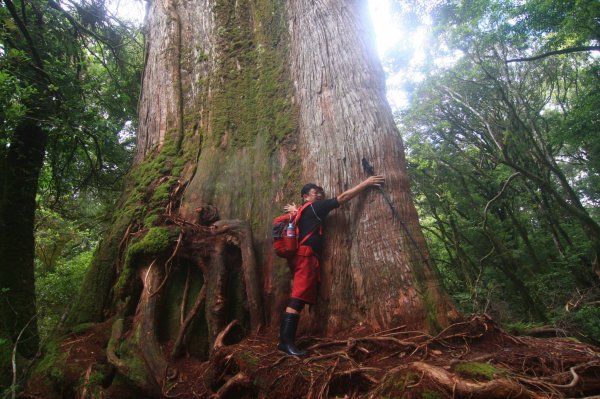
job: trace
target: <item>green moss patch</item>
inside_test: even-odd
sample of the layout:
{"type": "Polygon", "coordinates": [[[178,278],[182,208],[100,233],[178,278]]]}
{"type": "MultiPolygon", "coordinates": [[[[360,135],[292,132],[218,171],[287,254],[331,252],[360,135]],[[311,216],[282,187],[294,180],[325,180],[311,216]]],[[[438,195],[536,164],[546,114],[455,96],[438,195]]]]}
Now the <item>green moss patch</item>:
{"type": "Polygon", "coordinates": [[[62,392],[66,387],[64,372],[67,364],[68,353],[61,350],[58,343],[56,341],[52,341],[47,345],[45,354],[40,362],[38,362],[32,372],[32,377],[39,376],[48,378],[52,383],[57,391],[62,392]]]}
{"type": "Polygon", "coordinates": [[[487,363],[473,362],[466,362],[458,364],[454,367],[454,371],[469,378],[483,379],[489,381],[493,379],[495,375],[499,374],[501,371],[495,367],[487,363]]]}
{"type": "Polygon", "coordinates": [[[153,227],[138,241],[131,244],[128,248],[128,258],[133,258],[140,255],[157,255],[168,249],[171,244],[171,233],[169,229],[161,227],[153,227]]]}

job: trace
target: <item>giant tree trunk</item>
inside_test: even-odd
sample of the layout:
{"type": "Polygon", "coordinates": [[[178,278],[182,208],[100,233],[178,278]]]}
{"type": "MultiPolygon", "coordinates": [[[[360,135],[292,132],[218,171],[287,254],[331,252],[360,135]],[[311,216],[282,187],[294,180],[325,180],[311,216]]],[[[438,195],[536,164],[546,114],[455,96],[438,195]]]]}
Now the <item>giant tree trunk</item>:
{"type": "MultiPolygon", "coordinates": [[[[421,233],[410,195],[402,142],[385,97],[384,75],[374,51],[365,1],[331,1],[204,0],[193,2],[156,0],[151,3],[147,20],[146,53],[136,160],[111,233],[104,239],[70,321],[100,320],[111,315],[118,315],[111,342],[128,342],[138,346],[149,369],[149,378],[164,386],[168,356],[176,359],[183,350],[205,360],[219,332],[235,319],[247,330],[255,331],[264,326],[275,327],[289,295],[290,276],[284,260],[275,258],[271,249],[271,222],[287,202],[299,202],[299,189],[309,180],[321,184],[332,197],[367,178],[360,161],[365,157],[386,179],[384,190],[368,190],[328,217],[319,304],[301,324],[317,333],[332,334],[360,323],[379,330],[404,324],[413,329],[434,331],[448,324],[456,311],[441,289],[421,233]]],[[[120,352],[109,353],[115,367],[124,369],[134,352],[121,343],[120,352]]]]}
{"type": "Polygon", "coordinates": [[[397,210],[396,217],[382,196],[376,190],[364,195],[331,217],[326,233],[331,237],[327,242],[323,265],[323,280],[321,294],[325,300],[314,321],[331,332],[364,322],[379,328],[386,328],[396,324],[407,324],[418,329],[434,328],[448,323],[450,307],[440,290],[418,222],[417,214],[411,199],[403,146],[386,99],[384,75],[376,55],[365,2],[357,1],[340,2],[336,1],[314,2],[308,0],[291,2],[288,12],[291,36],[290,69],[300,110],[299,138],[304,180],[320,182],[330,194],[334,195],[356,184],[365,177],[361,164],[363,158],[372,161],[376,172],[386,175],[386,190],[397,210]]]}

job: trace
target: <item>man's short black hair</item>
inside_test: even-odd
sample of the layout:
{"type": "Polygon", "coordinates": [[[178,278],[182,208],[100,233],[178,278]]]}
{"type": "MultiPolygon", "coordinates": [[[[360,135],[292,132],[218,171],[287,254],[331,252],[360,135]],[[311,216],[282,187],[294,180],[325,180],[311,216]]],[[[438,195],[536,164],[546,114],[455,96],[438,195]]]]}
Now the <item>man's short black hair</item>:
{"type": "Polygon", "coordinates": [[[324,191],[323,188],[313,183],[306,183],[301,190],[301,195],[302,197],[307,194],[308,194],[311,189],[315,189],[322,192],[324,191]]]}

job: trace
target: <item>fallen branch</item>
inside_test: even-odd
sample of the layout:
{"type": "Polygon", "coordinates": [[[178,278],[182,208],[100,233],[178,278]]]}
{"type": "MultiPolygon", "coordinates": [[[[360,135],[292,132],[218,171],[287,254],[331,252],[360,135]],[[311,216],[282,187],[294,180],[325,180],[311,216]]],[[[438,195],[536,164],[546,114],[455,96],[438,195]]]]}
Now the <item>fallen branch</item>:
{"type": "Polygon", "coordinates": [[[93,366],[93,364],[90,364],[87,369],[85,375],[83,383],[83,387],[80,397],[79,395],[79,399],[86,399],[87,397],[87,392],[90,378],[93,366]]]}

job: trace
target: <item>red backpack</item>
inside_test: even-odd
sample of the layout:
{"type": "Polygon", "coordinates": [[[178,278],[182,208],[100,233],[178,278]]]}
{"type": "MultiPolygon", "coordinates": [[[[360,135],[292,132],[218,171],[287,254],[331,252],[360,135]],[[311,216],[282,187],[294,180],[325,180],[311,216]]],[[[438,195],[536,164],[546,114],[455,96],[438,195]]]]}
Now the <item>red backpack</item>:
{"type": "Polygon", "coordinates": [[[305,236],[302,241],[298,243],[299,229],[297,224],[303,211],[312,204],[308,202],[295,212],[289,213],[276,217],[273,221],[272,227],[273,247],[274,250],[277,255],[283,258],[293,258],[296,254],[299,246],[301,246],[315,231],[315,229],[305,236]]]}

